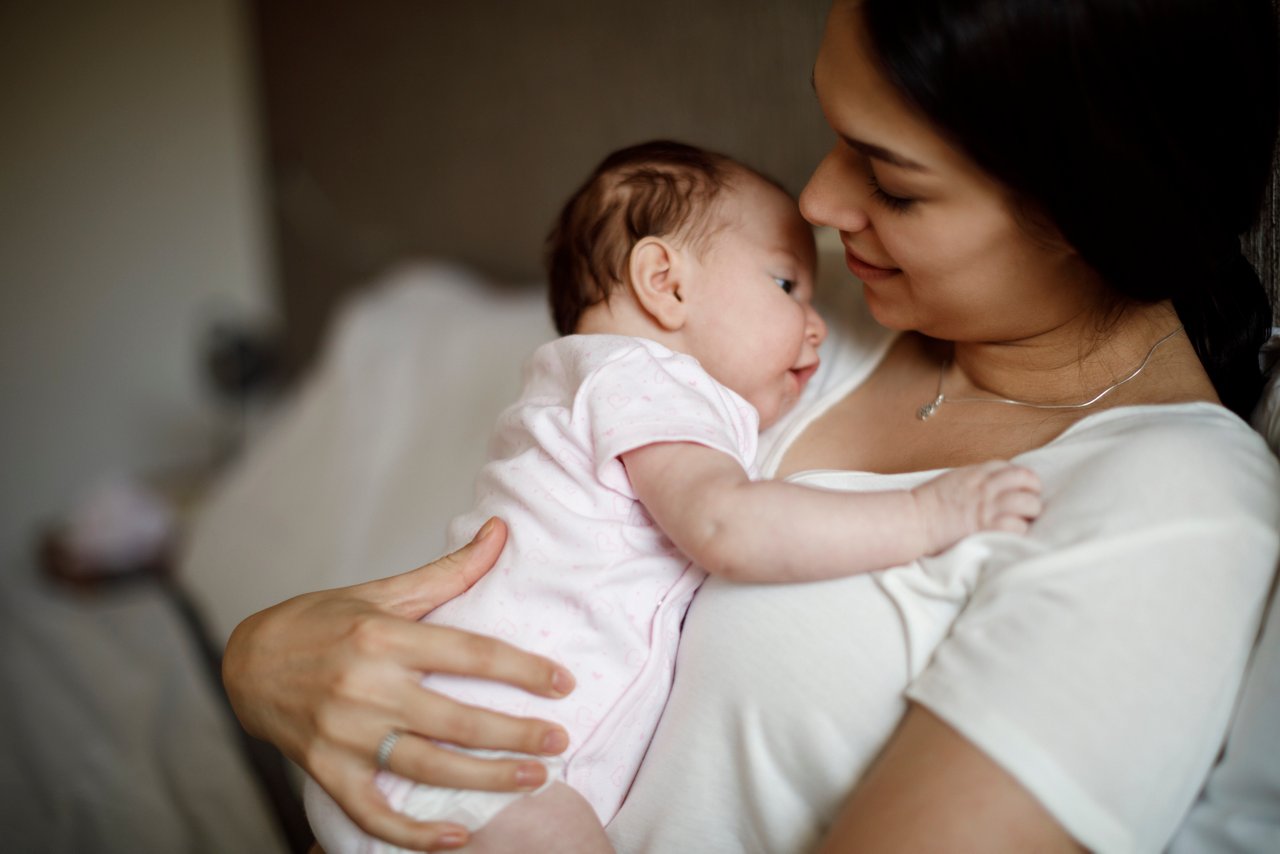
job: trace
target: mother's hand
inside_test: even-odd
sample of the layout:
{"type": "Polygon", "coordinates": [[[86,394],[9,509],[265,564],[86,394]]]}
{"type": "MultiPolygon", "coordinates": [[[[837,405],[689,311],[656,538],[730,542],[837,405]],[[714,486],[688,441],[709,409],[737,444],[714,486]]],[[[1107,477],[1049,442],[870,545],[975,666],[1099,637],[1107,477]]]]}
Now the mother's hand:
{"type": "Polygon", "coordinates": [[[493,566],[506,540],[506,525],[493,518],[463,549],[408,573],[360,585],[298,596],[247,618],[232,632],[223,661],[223,679],[235,712],[248,733],[271,742],[304,768],[364,831],[400,846],[421,849],[438,845],[443,834],[460,828],[411,820],[391,810],[374,784],[375,756],[380,741],[393,729],[407,733],[395,743],[390,765],[397,774],[422,782],[458,788],[531,791],[545,781],[545,767],[533,760],[481,760],[436,746],[431,738],[461,746],[550,755],[561,752],[569,741],[563,729],[548,722],[516,718],[458,703],[419,685],[424,672],[452,673],[505,682],[546,697],[561,697],[574,688],[571,674],[547,659],[525,653],[497,640],[456,629],[415,622],[422,615],[465,590],[493,566]]]}

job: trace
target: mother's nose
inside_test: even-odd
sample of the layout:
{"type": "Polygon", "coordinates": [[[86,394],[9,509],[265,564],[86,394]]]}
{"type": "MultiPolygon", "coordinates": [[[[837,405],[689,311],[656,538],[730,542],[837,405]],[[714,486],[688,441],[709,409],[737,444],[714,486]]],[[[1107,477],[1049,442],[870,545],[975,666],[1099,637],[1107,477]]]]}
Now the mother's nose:
{"type": "Polygon", "coordinates": [[[867,187],[868,179],[859,166],[838,141],[817,166],[800,195],[799,202],[800,211],[806,220],[815,225],[828,226],[843,232],[858,232],[870,225],[865,206],[869,193],[867,187]]]}

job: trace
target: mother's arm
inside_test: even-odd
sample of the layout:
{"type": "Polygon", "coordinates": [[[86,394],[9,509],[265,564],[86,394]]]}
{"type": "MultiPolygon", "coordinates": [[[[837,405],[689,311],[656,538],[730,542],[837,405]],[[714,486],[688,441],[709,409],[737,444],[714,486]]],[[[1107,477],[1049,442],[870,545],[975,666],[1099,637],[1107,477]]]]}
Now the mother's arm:
{"type": "Polygon", "coordinates": [[[1020,782],[928,709],[913,702],[884,750],[860,782],[838,816],[818,854],[943,851],[964,854],[968,852],[1078,852],[1084,850],[1020,782]]]}
{"type": "Polygon", "coordinates": [[[573,690],[572,676],[554,663],[492,639],[449,628],[415,622],[424,614],[467,589],[494,564],[506,540],[506,525],[492,519],[467,547],[411,572],[374,582],[299,596],[249,617],[233,632],[224,655],[223,678],[234,709],[248,733],[273,743],[305,769],[366,832],[402,847],[421,849],[435,847],[443,834],[459,827],[413,821],[391,810],[374,784],[374,755],[381,739],[393,729],[412,734],[397,741],[391,764],[395,773],[421,782],[454,787],[500,790],[534,790],[545,780],[545,768],[535,761],[484,761],[436,746],[430,738],[462,746],[545,754],[560,753],[569,743],[561,727],[543,721],[520,719],[467,706],[420,687],[423,672],[446,672],[505,682],[543,696],[559,697],[573,690]]]}
{"type": "Polygon", "coordinates": [[[1036,458],[1057,473],[1048,482],[1050,513],[1041,517],[1035,548],[986,560],[978,586],[907,693],[913,701],[882,753],[860,781],[834,823],[823,852],[933,850],[960,851],[1079,850],[1074,839],[1099,850],[1163,850],[1220,752],[1280,551],[1280,470],[1258,438],[1222,411],[1207,408],[1093,423],[1036,458]]]}

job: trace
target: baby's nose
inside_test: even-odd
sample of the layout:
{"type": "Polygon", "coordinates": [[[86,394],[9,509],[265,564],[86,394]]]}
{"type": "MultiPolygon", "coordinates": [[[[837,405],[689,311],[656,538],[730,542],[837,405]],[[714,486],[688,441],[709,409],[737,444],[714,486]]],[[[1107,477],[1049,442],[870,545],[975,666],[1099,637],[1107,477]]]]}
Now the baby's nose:
{"type": "Polygon", "coordinates": [[[806,308],[807,315],[806,320],[806,339],[815,347],[819,345],[824,341],[828,331],[826,322],[813,306],[809,304],[806,308]]]}

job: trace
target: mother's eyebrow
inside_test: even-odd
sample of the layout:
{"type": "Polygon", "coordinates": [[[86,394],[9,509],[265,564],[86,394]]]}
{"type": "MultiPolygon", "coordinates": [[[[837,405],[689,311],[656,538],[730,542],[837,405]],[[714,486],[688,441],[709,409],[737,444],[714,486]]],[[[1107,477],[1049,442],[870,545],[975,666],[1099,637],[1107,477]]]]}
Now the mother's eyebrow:
{"type": "MultiPolygon", "coordinates": [[[[929,172],[928,168],[917,162],[884,147],[842,134],[837,131],[837,136],[848,146],[868,157],[880,160],[893,165],[907,170],[919,172],[929,172]]],[[[813,72],[811,70],[810,83],[816,94],[816,83],[813,72]]]]}
{"type": "Polygon", "coordinates": [[[925,166],[919,163],[880,146],[849,137],[842,134],[837,134],[847,145],[868,157],[877,159],[907,170],[919,172],[925,172],[929,171],[925,166]]]}

